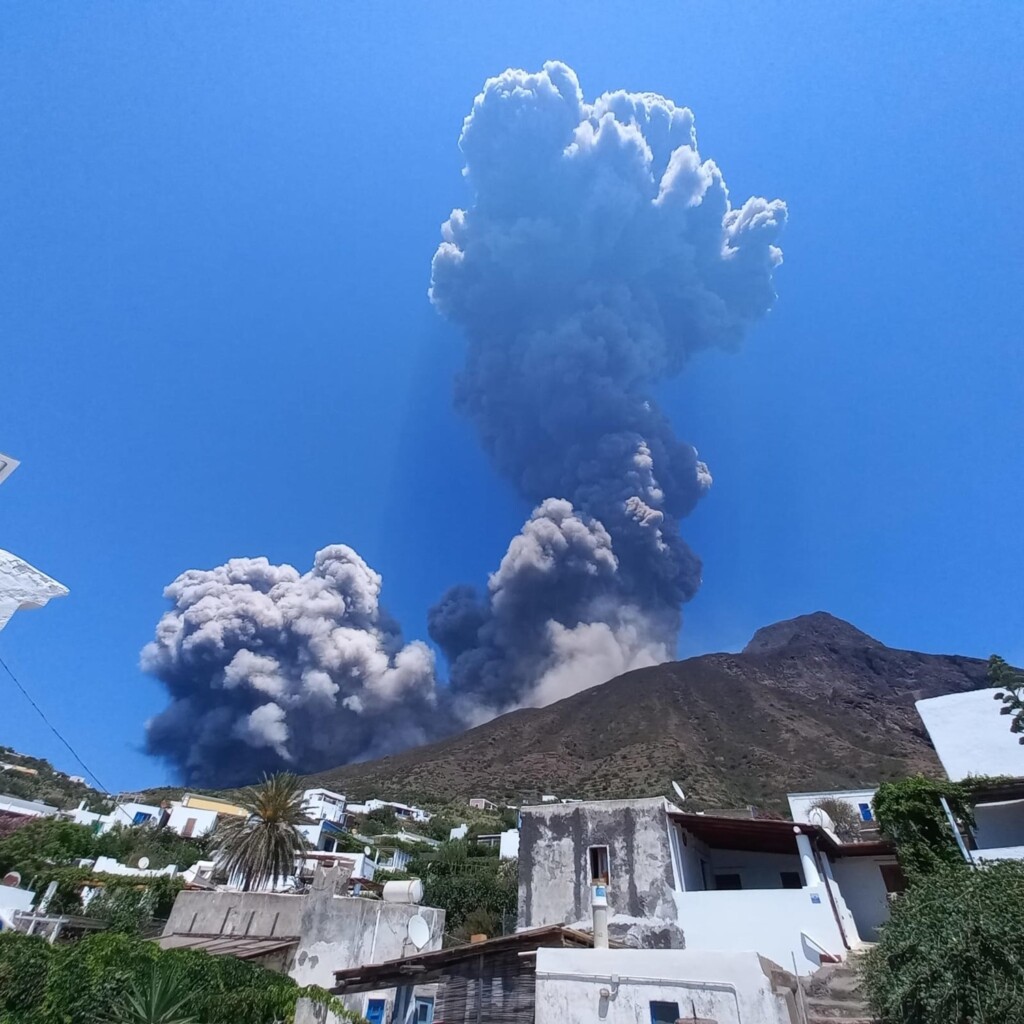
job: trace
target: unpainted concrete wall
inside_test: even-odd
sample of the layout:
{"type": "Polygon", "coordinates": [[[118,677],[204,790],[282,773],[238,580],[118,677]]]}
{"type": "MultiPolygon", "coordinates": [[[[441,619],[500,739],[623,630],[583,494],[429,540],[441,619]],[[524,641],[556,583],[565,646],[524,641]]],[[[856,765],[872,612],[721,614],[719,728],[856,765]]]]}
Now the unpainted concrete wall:
{"type": "Polygon", "coordinates": [[[519,864],[519,928],[563,924],[586,929],[592,928],[589,847],[608,846],[610,875],[608,890],[610,935],[613,939],[652,948],[680,948],[685,944],[674,898],[674,879],[665,800],[659,798],[630,801],[608,801],[542,805],[524,808],[521,813],[519,864]]]}

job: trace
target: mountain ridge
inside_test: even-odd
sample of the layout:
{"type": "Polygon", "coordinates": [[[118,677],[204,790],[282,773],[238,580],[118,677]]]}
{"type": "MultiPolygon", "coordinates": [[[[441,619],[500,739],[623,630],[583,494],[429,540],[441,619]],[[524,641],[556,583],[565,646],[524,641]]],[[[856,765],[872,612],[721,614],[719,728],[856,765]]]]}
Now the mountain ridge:
{"type": "Polygon", "coordinates": [[[913,705],[916,699],[986,686],[986,663],[980,659],[891,649],[856,627],[823,611],[761,627],[741,652],[709,654],[632,671],[542,708],[522,708],[442,741],[373,761],[346,765],[310,776],[318,783],[357,796],[412,799],[486,797],[519,802],[551,792],[570,797],[628,797],[668,791],[672,779],[680,781],[694,807],[755,805],[782,808],[786,791],[859,787],[916,772],[942,771],[913,705]]]}

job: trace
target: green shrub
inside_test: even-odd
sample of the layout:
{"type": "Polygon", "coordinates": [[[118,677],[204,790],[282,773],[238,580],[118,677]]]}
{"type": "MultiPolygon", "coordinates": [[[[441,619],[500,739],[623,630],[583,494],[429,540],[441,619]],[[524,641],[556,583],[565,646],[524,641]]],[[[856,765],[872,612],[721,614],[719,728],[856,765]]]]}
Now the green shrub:
{"type": "Polygon", "coordinates": [[[956,820],[964,826],[974,826],[974,821],[969,788],[963,784],[945,780],[932,780],[919,775],[894,782],[882,783],[873,800],[874,815],[882,832],[894,842],[901,864],[908,875],[925,874],[945,866],[955,866],[964,862],[941,802],[945,798],[956,820]]]}
{"type": "Polygon", "coordinates": [[[319,987],[299,988],[290,978],[230,957],[216,957],[197,950],[161,950],[156,944],[126,935],[101,933],[67,945],[52,946],[38,937],[6,932],[0,935],[0,1024],[105,1024],[118,1018],[131,1003],[133,993],[156,973],[174,978],[177,985],[192,995],[181,1011],[207,1024],[270,1024],[293,1019],[296,1000],[304,995],[329,1006],[340,1019],[361,1020],[319,987]]]}
{"type": "Polygon", "coordinates": [[[1007,861],[975,869],[963,864],[939,867],[928,875],[920,875],[894,905],[891,919],[883,928],[879,944],[865,959],[865,977],[873,1007],[883,1024],[1024,1024],[1024,863],[1007,861]]]}

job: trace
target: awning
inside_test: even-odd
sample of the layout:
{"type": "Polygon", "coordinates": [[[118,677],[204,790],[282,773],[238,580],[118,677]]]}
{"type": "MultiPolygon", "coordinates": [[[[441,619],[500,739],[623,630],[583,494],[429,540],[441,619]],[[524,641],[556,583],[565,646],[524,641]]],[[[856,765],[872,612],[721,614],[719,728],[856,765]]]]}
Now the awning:
{"type": "Polygon", "coordinates": [[[162,949],[201,949],[211,954],[232,956],[238,959],[245,960],[258,958],[287,949],[298,944],[299,940],[297,936],[260,937],[248,936],[183,934],[178,933],[162,936],[157,941],[162,949]]]}

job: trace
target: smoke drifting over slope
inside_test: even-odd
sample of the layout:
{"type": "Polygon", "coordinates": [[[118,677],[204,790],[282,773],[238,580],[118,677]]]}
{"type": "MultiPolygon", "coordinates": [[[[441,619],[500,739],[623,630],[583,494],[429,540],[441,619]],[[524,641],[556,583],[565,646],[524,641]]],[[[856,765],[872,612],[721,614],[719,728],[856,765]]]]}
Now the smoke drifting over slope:
{"type": "Polygon", "coordinates": [[[173,701],[147,728],[148,749],[174,763],[191,783],[232,784],[279,765],[310,771],[424,742],[428,730],[450,730],[525,704],[542,705],[625,671],[672,657],[683,603],[699,589],[701,564],[679,535],[678,524],[711,485],[711,475],[693,447],[679,439],[649,395],[656,382],[679,371],[691,353],[710,347],[732,348],[773,303],[772,271],[782,260],[776,241],[787,216],[784,203],[753,198],[733,209],[718,167],[698,154],[692,113],[657,95],[617,92],[585,103],[573,70],[551,62],[538,74],[510,70],[484,84],[460,136],[472,203],[452,213],[433,261],[430,299],[467,336],[467,364],[456,385],[456,405],[476,425],[487,453],[535,509],[491,576],[485,594],[456,585],[430,611],[429,630],[451,666],[449,687],[436,687],[432,654],[421,642],[406,644],[379,605],[380,579],[349,547],[324,548],[307,574],[260,559],[236,559],[214,570],[185,572],[165,592],[174,603],[143,653],[143,665],[167,686],[173,701]]]}
{"type": "Polygon", "coordinates": [[[451,661],[452,691],[479,715],[555,699],[633,667],[665,660],[674,649],[682,604],[699,588],[701,564],[678,534],[678,523],[708,489],[712,477],[692,446],[679,440],[648,394],[653,383],[680,370],[690,353],[712,346],[735,348],[745,331],[773,303],[772,271],[782,260],[776,241],[787,216],[783,202],[752,199],[733,209],[719,169],[698,154],[692,113],[657,95],[616,92],[585,104],[573,70],[551,62],[538,75],[512,70],[485,83],[460,136],[473,205],[452,212],[433,262],[431,298],[441,312],[464,329],[468,340],[467,365],[457,384],[457,406],[473,420],[494,463],[538,509],[511,546],[483,599],[464,587],[453,588],[431,613],[431,634],[451,661]]]}
{"type": "Polygon", "coordinates": [[[435,703],[433,652],[421,641],[403,645],[397,629],[379,606],[381,579],[351,548],[338,544],[317,551],[312,569],[301,576],[293,567],[272,565],[264,558],[238,558],[210,571],[191,570],[182,574],[164,590],[174,607],[161,618],[154,640],[142,651],[142,667],[160,679],[169,690],[173,703],[147,724],[147,750],[174,763],[188,784],[234,785],[253,781],[264,770],[284,767],[302,770],[377,756],[425,742],[435,703]]]}

